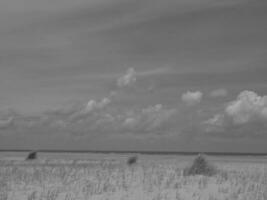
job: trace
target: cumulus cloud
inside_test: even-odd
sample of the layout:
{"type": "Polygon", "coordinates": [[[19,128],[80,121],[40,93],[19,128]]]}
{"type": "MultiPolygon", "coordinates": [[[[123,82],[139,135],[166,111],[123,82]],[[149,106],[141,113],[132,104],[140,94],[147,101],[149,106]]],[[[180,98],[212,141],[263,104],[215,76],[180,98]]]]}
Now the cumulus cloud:
{"type": "Polygon", "coordinates": [[[118,87],[122,87],[129,86],[135,83],[136,82],[136,78],[137,74],[134,68],[129,68],[126,73],[127,74],[125,74],[121,77],[117,79],[117,85],[118,87]]]}
{"type": "Polygon", "coordinates": [[[68,133],[80,136],[93,136],[101,134],[122,134],[129,133],[135,135],[140,135],[149,133],[154,134],[161,133],[163,134],[169,132],[171,127],[169,122],[171,121],[177,110],[173,108],[165,108],[162,104],[158,104],[146,107],[142,109],[138,108],[109,109],[105,109],[111,101],[105,98],[100,101],[89,101],[88,104],[81,107],[76,107],[76,109],[68,112],[58,110],[46,112],[41,115],[35,116],[24,116],[14,119],[10,119],[0,120],[0,129],[11,129],[18,133],[25,133],[40,134],[44,133],[49,134],[59,134],[68,133]]]}
{"type": "Polygon", "coordinates": [[[158,104],[154,106],[150,106],[140,111],[135,113],[131,113],[124,119],[123,126],[128,130],[135,132],[147,132],[155,130],[161,130],[168,127],[163,126],[165,125],[169,122],[170,118],[176,113],[176,109],[169,109],[163,108],[162,104],[158,104]]]}
{"type": "Polygon", "coordinates": [[[223,124],[224,119],[224,115],[220,114],[217,114],[215,115],[211,118],[203,122],[203,124],[217,125],[220,126],[223,124]]]}
{"type": "MultiPolygon", "coordinates": [[[[156,133],[169,133],[177,127],[175,116],[177,117],[177,108],[169,108],[161,104],[151,105],[142,109],[137,106],[130,107],[116,106],[116,102],[110,107],[113,97],[116,99],[118,94],[117,91],[113,91],[105,98],[98,100],[91,99],[85,104],[80,104],[48,111],[32,116],[21,115],[17,117],[10,119],[8,117],[2,118],[6,120],[0,120],[0,129],[4,129],[6,127],[13,130],[17,133],[48,133],[46,134],[66,133],[88,136],[95,134],[120,134],[129,133],[133,134],[156,133]]],[[[129,86],[135,83],[137,74],[133,68],[130,68],[124,76],[120,77],[117,81],[118,87],[122,87],[129,86]]],[[[189,105],[194,105],[200,102],[202,98],[202,94],[200,91],[183,93],[182,99],[189,105]]],[[[150,72],[146,74],[138,74],[141,76],[150,75],[150,72]]],[[[160,70],[152,73],[163,73],[160,70]]]]}
{"type": "Polygon", "coordinates": [[[222,89],[216,89],[210,92],[210,96],[214,98],[223,97],[227,96],[228,95],[228,91],[226,89],[220,88],[222,89]]]}
{"type": "Polygon", "coordinates": [[[101,112],[99,109],[95,112],[90,112],[85,115],[77,114],[76,113],[76,117],[70,116],[71,120],[66,120],[68,128],[80,133],[83,132],[83,134],[90,134],[90,132],[106,133],[120,133],[122,134],[126,132],[135,134],[149,133],[160,131],[164,132],[168,127],[166,126],[171,118],[176,113],[176,109],[171,109],[163,108],[164,105],[158,104],[153,106],[149,106],[143,109],[133,109],[135,110],[124,108],[126,109],[113,112],[112,111],[106,112],[101,112]]]}
{"type": "Polygon", "coordinates": [[[90,100],[87,104],[87,105],[81,108],[80,108],[73,112],[68,116],[68,120],[74,122],[79,120],[83,120],[91,116],[93,112],[99,112],[106,107],[111,103],[111,100],[108,98],[104,98],[100,101],[90,100]]]}
{"type": "MultiPolygon", "coordinates": [[[[111,103],[111,98],[117,95],[117,91],[112,91],[109,96],[98,101],[92,99],[86,104],[81,106],[76,105],[70,108],[59,108],[55,110],[50,110],[35,116],[21,116],[13,120],[13,118],[8,120],[0,120],[0,128],[2,129],[6,127],[11,128],[10,123],[14,124],[13,129],[19,132],[30,132],[34,133],[39,132],[46,132],[54,133],[59,132],[64,133],[71,133],[81,135],[88,135],[102,133],[108,134],[109,133],[135,133],[162,132],[170,128],[167,125],[172,116],[176,113],[176,109],[166,109],[162,104],[158,104],[141,109],[140,108],[114,107],[116,108],[108,107],[111,103]],[[35,131],[39,129],[41,131],[35,131]]],[[[129,68],[127,73],[118,79],[117,82],[118,87],[122,87],[129,86],[135,83],[137,74],[133,68],[129,68]]]]}
{"type": "Polygon", "coordinates": [[[267,96],[260,96],[254,92],[252,91],[243,91],[238,95],[237,99],[229,103],[225,110],[226,115],[232,118],[234,124],[243,124],[251,121],[258,120],[262,120],[266,121],[267,119],[267,96]]]}
{"type": "Polygon", "coordinates": [[[87,113],[92,111],[96,109],[99,109],[103,108],[108,105],[111,101],[109,98],[104,98],[99,102],[98,102],[94,100],[90,100],[87,104],[87,105],[84,111],[85,112],[87,113]]]}
{"type": "Polygon", "coordinates": [[[192,106],[197,104],[201,102],[203,95],[203,93],[199,91],[192,92],[190,91],[185,92],[187,93],[182,94],[182,98],[181,96],[183,103],[184,101],[187,105],[192,106]]]}
{"type": "Polygon", "coordinates": [[[124,134],[125,132],[129,133],[136,134],[152,133],[162,131],[163,134],[167,129],[167,125],[170,118],[176,113],[176,109],[169,109],[163,108],[162,104],[156,104],[158,105],[148,107],[143,109],[138,109],[130,110],[126,108],[123,110],[112,112],[113,111],[107,112],[91,112],[86,115],[83,115],[78,118],[76,116],[75,120],[71,120],[69,124],[69,129],[72,129],[79,133],[90,134],[90,132],[93,132],[109,134],[113,133],[118,134],[124,134]]]}
{"type": "Polygon", "coordinates": [[[256,93],[252,91],[244,91],[239,94],[235,100],[228,103],[222,112],[217,114],[214,117],[202,123],[206,125],[207,132],[213,132],[220,131],[226,134],[229,132],[232,133],[237,132],[242,135],[247,134],[255,135],[257,133],[266,131],[267,113],[267,96],[261,96],[256,93]]]}

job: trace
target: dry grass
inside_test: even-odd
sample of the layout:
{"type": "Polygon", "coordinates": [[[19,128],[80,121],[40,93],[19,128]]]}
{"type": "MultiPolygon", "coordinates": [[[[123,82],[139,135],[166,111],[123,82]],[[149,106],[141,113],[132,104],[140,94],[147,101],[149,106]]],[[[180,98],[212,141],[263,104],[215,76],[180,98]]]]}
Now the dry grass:
{"type": "Polygon", "coordinates": [[[228,163],[217,165],[221,172],[213,176],[205,176],[201,175],[189,176],[184,176],[184,167],[189,163],[176,160],[171,162],[147,161],[142,160],[135,165],[130,167],[124,162],[113,160],[55,160],[57,159],[43,160],[39,159],[32,162],[4,160],[0,161],[0,200],[57,200],[83,200],[87,199],[94,200],[103,199],[122,200],[135,199],[148,200],[228,200],[267,200],[267,168],[266,163],[228,163]]]}

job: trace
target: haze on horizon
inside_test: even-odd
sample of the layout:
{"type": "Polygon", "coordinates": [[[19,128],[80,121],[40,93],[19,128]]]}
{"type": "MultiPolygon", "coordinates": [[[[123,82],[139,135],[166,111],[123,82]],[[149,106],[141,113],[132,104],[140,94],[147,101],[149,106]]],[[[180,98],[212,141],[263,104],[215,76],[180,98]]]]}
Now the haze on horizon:
{"type": "Polygon", "coordinates": [[[42,1],[38,0],[1,0],[0,5],[0,149],[9,149],[64,149],[189,151],[267,152],[267,37],[267,2],[260,0],[167,0],[163,1],[157,0],[79,0],[75,1],[65,0],[42,1]]]}

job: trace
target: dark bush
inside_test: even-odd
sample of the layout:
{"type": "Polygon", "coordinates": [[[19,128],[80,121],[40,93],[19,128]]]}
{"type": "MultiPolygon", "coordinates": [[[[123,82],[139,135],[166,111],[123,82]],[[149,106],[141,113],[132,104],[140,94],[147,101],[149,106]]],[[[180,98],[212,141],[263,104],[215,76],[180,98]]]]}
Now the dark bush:
{"type": "Polygon", "coordinates": [[[27,160],[33,160],[37,159],[37,152],[35,151],[33,151],[29,153],[26,159],[27,160]]]}
{"type": "Polygon", "coordinates": [[[133,157],[129,157],[127,161],[128,166],[129,165],[132,165],[136,163],[137,163],[137,161],[138,157],[136,156],[131,156],[133,157]]]}
{"type": "Polygon", "coordinates": [[[185,175],[200,175],[211,176],[215,174],[216,174],[216,168],[208,162],[204,155],[200,154],[195,158],[195,159],[190,167],[186,168],[184,172],[185,175]]]}

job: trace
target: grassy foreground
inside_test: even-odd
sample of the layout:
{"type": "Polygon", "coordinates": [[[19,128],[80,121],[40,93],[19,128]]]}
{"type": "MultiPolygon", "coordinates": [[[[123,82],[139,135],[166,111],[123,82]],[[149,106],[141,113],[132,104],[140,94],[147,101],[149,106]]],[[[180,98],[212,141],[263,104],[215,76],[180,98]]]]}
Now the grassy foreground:
{"type": "Polygon", "coordinates": [[[267,200],[267,163],[217,163],[216,167],[220,171],[212,176],[197,175],[189,176],[184,173],[184,169],[188,164],[188,162],[180,162],[178,159],[171,162],[163,162],[142,160],[133,165],[127,165],[127,162],[115,160],[75,160],[42,159],[33,161],[11,160],[0,160],[0,200],[82,200],[106,200],[110,199],[115,200],[201,200],[267,200]]]}

